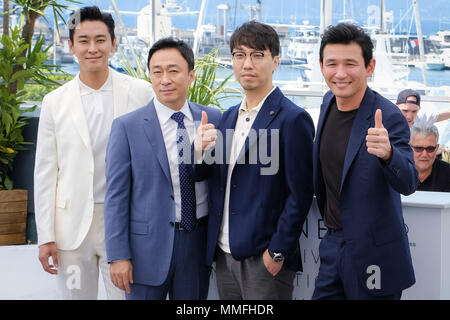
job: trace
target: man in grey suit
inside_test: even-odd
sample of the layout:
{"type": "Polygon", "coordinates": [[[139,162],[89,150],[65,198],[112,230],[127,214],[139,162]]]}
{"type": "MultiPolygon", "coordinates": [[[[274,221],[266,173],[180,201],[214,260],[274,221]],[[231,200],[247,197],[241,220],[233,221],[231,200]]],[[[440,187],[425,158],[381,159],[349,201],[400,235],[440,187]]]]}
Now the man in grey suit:
{"type": "Polygon", "coordinates": [[[191,144],[204,111],[212,123],[217,123],[221,115],[219,110],[189,102],[186,98],[189,85],[195,79],[194,56],[191,48],[183,41],[170,38],[158,40],[150,49],[148,63],[151,78],[156,97],[146,106],[114,121],[107,150],[106,164],[107,192],[105,202],[105,223],[106,245],[108,260],[111,264],[111,277],[114,284],[126,292],[127,299],[165,299],[168,293],[170,299],[207,299],[210,273],[205,261],[207,214],[207,182],[195,183],[191,178],[191,144]]]}

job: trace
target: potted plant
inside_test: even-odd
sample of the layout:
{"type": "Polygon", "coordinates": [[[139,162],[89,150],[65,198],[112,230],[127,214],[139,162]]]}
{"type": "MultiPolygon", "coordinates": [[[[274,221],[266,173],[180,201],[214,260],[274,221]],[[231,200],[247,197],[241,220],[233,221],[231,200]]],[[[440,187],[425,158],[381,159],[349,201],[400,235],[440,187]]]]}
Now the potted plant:
{"type": "MultiPolygon", "coordinates": [[[[21,20],[21,25],[9,30],[5,24],[0,43],[0,245],[22,244],[26,243],[27,199],[27,190],[13,190],[14,183],[9,177],[16,155],[29,143],[24,141],[22,131],[27,124],[29,118],[22,116],[26,113],[34,111],[37,106],[23,108],[25,90],[24,86],[27,81],[33,80],[40,84],[57,83],[49,79],[46,72],[51,72],[52,66],[45,64],[50,47],[44,48],[45,38],[41,35],[32,43],[35,21],[43,15],[46,8],[52,8],[55,20],[59,17],[63,19],[62,12],[67,6],[59,4],[54,0],[10,0],[17,6],[9,12],[9,5],[5,5],[3,15],[7,15],[14,10],[20,10],[21,20]]],[[[67,2],[79,3],[75,1],[68,0],[67,2]]]]}
{"type": "Polygon", "coordinates": [[[22,56],[23,52],[29,48],[29,44],[26,44],[20,34],[20,30],[16,28],[11,30],[11,35],[2,35],[0,43],[0,166],[0,244],[16,244],[25,243],[26,220],[27,214],[27,190],[13,190],[13,182],[9,177],[15,157],[20,150],[24,150],[27,143],[23,138],[22,131],[29,118],[23,116],[24,113],[34,111],[36,107],[22,108],[25,82],[35,78],[36,68],[42,68],[47,58],[46,49],[41,48],[45,40],[40,36],[32,49],[28,51],[27,56],[22,56]],[[16,66],[24,66],[19,70],[16,66]]]}

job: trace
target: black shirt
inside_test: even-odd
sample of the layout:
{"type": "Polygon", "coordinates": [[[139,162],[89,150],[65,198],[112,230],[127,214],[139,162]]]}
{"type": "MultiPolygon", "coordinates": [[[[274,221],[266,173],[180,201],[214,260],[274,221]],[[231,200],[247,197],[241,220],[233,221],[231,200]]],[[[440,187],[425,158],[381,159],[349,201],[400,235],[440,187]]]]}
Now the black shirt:
{"type": "Polygon", "coordinates": [[[418,191],[429,191],[446,192],[450,192],[450,164],[442,160],[436,159],[433,164],[431,173],[421,184],[419,181],[418,191]]]}
{"type": "Polygon", "coordinates": [[[340,197],[340,188],[346,152],[354,120],[358,109],[350,111],[339,111],[335,102],[330,108],[326,119],[324,125],[321,138],[319,154],[322,172],[324,180],[326,192],[326,200],[324,216],[324,223],[327,228],[336,229],[341,229],[342,225],[340,215],[339,203],[340,197]]]}

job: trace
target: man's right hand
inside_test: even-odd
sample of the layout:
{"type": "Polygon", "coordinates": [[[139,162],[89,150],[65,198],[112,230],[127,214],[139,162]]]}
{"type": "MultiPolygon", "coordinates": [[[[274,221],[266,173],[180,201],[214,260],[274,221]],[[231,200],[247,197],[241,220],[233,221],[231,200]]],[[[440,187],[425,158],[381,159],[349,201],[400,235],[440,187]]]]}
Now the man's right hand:
{"type": "Polygon", "coordinates": [[[132,265],[130,260],[121,260],[117,261],[111,262],[110,267],[110,276],[112,281],[115,286],[125,291],[130,294],[131,292],[130,283],[133,283],[132,269],[132,265]]]}
{"type": "Polygon", "coordinates": [[[214,124],[208,123],[208,117],[206,112],[202,110],[201,124],[198,128],[196,137],[194,141],[194,149],[197,154],[202,155],[204,151],[214,146],[217,139],[217,131],[215,128],[214,124]]]}
{"type": "Polygon", "coordinates": [[[39,247],[39,259],[42,265],[43,269],[47,272],[51,274],[56,274],[59,272],[55,269],[58,268],[57,248],[55,242],[51,242],[44,244],[39,247]],[[52,257],[53,265],[49,265],[49,258],[52,257]]]}

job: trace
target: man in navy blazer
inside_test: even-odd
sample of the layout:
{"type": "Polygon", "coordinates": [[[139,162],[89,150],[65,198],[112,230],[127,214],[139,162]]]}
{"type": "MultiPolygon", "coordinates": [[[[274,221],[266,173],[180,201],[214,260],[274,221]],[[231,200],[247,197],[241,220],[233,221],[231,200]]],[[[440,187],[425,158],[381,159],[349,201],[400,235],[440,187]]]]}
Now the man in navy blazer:
{"type": "Polygon", "coordinates": [[[193,51],[184,41],[167,38],[157,41],[150,50],[148,63],[152,82],[156,97],[146,106],[113,121],[106,159],[107,190],[105,202],[105,227],[107,255],[113,283],[126,292],[127,299],[165,299],[168,293],[170,299],[206,299],[208,293],[210,269],[205,263],[207,215],[207,182],[195,183],[190,177],[191,165],[189,152],[202,112],[206,112],[213,123],[217,123],[221,115],[219,110],[189,102],[186,98],[188,88],[195,76],[193,51]]]}
{"type": "Polygon", "coordinates": [[[410,139],[408,124],[396,106],[367,86],[367,77],[371,76],[375,67],[375,61],[372,57],[373,46],[370,38],[359,26],[348,24],[340,24],[328,28],[323,35],[320,50],[320,63],[323,75],[330,89],[323,98],[314,148],[314,176],[315,192],[319,208],[328,230],[319,246],[320,264],[313,299],[399,299],[403,290],[413,285],[415,280],[406,228],[402,213],[400,194],[409,195],[415,191],[418,181],[411,148],[408,144],[410,139]]]}
{"type": "Polygon", "coordinates": [[[220,299],[292,299],[294,273],[301,268],[299,236],[312,201],[313,192],[312,173],[312,150],[314,134],[313,122],[308,113],[285,97],[280,90],[272,85],[272,76],[279,64],[279,38],[273,27],[253,21],[244,24],[233,33],[230,43],[235,75],[245,91],[245,99],[239,104],[232,107],[224,113],[217,130],[205,120],[199,129],[195,143],[196,154],[209,147],[212,140],[216,146],[204,153],[203,164],[194,166],[197,180],[211,176],[209,222],[208,227],[207,262],[210,266],[215,259],[218,291],[220,299]]]}

